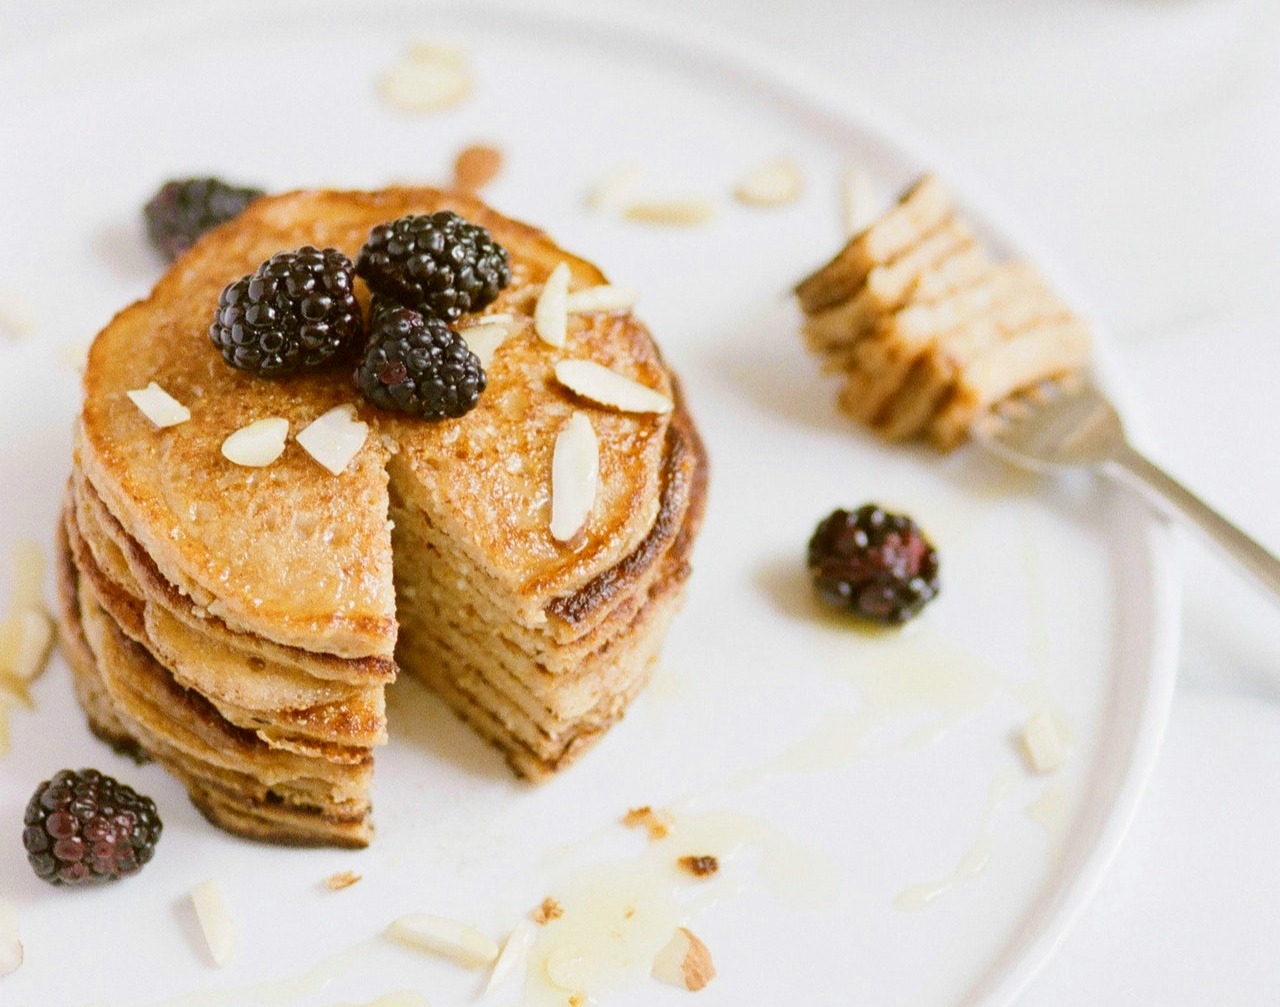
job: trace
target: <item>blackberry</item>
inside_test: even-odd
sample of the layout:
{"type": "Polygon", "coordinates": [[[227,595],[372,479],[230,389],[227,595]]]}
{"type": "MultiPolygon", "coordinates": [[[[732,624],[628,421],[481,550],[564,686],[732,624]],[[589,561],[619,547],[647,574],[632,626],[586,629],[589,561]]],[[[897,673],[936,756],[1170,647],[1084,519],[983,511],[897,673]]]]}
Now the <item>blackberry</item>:
{"type": "Polygon", "coordinates": [[[838,508],[819,523],[808,545],[808,567],[819,596],[830,607],[851,611],[867,619],[886,624],[901,624],[915,617],[939,591],[937,552],[911,517],[890,513],[869,502],[852,512],[838,508]]]}
{"type": "Polygon", "coordinates": [[[263,189],[235,186],[213,177],[167,181],[144,207],[143,213],[149,238],[153,246],[169,261],[174,260],[208,230],[239,215],[250,202],[264,194],[263,189]]]}
{"type": "Polygon", "coordinates": [[[487,231],[448,210],[428,215],[409,215],[375,227],[358,255],[356,272],[375,293],[382,294],[407,308],[431,314],[449,323],[465,313],[477,311],[493,302],[510,281],[511,275],[507,250],[493,241],[487,231]]]}
{"type": "Polygon", "coordinates": [[[393,300],[377,294],[373,294],[370,299],[368,322],[369,341],[373,341],[374,335],[388,314],[395,311],[406,310],[400,304],[393,300]]]}
{"type": "Polygon", "coordinates": [[[406,309],[381,306],[374,309],[374,323],[365,355],[355,371],[356,384],[365,397],[380,408],[408,413],[432,420],[460,417],[474,407],[486,385],[486,376],[478,359],[461,337],[438,318],[406,309]]]}
{"type": "Polygon", "coordinates": [[[86,885],[104,883],[135,874],[151,859],[163,828],[153,801],[114,779],[92,769],[62,771],[38,787],[28,803],[24,818],[23,842],[30,864],[38,877],[54,885],[86,885]]]}
{"type": "Polygon", "coordinates": [[[254,272],[223,289],[209,335],[229,365],[265,377],[281,377],[299,370],[319,367],[360,343],[363,327],[360,307],[353,292],[353,266],[340,250],[309,247],[274,255],[254,272]]]}

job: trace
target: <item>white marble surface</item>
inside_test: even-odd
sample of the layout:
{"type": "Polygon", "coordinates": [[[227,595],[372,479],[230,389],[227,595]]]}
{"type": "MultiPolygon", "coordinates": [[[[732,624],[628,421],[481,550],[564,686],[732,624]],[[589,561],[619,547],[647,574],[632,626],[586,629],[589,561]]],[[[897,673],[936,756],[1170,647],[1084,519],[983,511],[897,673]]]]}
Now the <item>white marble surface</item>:
{"type": "MultiPolygon", "coordinates": [[[[1280,4],[1245,0],[797,0],[786,3],[716,0],[594,0],[699,19],[771,47],[877,99],[930,134],[1001,195],[1063,263],[1091,299],[1087,310],[1116,337],[1150,423],[1153,454],[1276,551],[1280,549],[1280,474],[1275,446],[1280,439],[1280,116],[1280,4]]],[[[1100,893],[1022,1001],[1029,1007],[1064,1007],[1098,1003],[1255,1004],[1280,1002],[1280,800],[1280,608],[1261,599],[1192,540],[1183,545],[1186,611],[1180,683],[1162,761],[1132,833],[1100,893]]],[[[156,0],[26,3],[0,0],[0,53],[126,8],[165,6],[156,0]]]]}

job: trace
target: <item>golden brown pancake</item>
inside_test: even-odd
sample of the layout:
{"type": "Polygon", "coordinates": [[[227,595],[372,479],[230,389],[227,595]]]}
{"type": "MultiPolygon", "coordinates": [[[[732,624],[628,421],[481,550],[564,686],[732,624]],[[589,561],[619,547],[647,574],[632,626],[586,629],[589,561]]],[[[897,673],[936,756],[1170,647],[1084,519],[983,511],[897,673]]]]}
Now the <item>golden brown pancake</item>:
{"type": "Polygon", "coordinates": [[[560,249],[541,231],[501,216],[472,197],[426,189],[392,189],[379,192],[299,192],[257,200],[241,217],[209,233],[172,266],[149,297],[118,314],[91,347],[64,520],[63,635],[80,699],[96,732],[115,743],[136,745],[172,770],[210,820],[240,834],[282,842],[361,845],[371,836],[368,797],[373,747],[385,741],[384,688],[399,666],[432,686],[527,778],[540,779],[566,765],[620,717],[649,677],[667,626],[681,599],[705,494],[705,453],[674,379],[645,327],[630,313],[571,316],[566,347],[555,349],[536,337],[530,320],[542,283],[560,261],[570,266],[572,290],[607,282],[597,267],[560,249]],[[373,226],[404,215],[451,209],[486,228],[510,253],[513,281],[486,313],[511,314],[520,324],[494,354],[479,405],[464,417],[435,423],[378,410],[354,391],[349,364],[273,382],[228,367],[206,335],[220,291],[277,252],[312,245],[338,248],[354,259],[373,226]],[[583,534],[567,545],[549,534],[550,468],[555,437],[574,410],[587,413],[600,443],[600,485],[583,534]],[[672,398],[669,414],[628,414],[593,405],[557,385],[552,368],[562,358],[592,359],[672,398]],[[352,404],[371,429],[364,446],[341,476],[332,476],[291,439],[309,422],[339,404],[352,404]],[[219,453],[225,437],[256,419],[285,417],[292,434],[282,457],[265,468],[238,467],[219,453]],[[125,395],[154,381],[191,410],[189,422],[157,430],[125,395]]]}

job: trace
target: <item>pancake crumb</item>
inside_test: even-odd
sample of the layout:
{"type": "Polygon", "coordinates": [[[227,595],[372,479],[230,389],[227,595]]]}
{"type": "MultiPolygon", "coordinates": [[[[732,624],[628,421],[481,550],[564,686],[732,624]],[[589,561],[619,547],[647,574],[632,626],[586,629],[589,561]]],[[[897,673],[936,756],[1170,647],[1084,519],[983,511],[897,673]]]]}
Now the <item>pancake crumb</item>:
{"type": "Polygon", "coordinates": [[[339,891],[348,888],[362,880],[362,875],[349,871],[341,871],[330,875],[325,881],[326,888],[331,891],[339,891]]]}
{"type": "Polygon", "coordinates": [[[677,862],[682,869],[697,877],[707,877],[717,872],[719,868],[718,859],[712,855],[687,855],[679,858],[677,862]]]}
{"type": "Polygon", "coordinates": [[[650,841],[658,841],[663,839],[668,835],[671,823],[670,814],[656,811],[648,805],[630,809],[622,820],[622,824],[629,828],[646,828],[650,841]]]}
{"type": "Polygon", "coordinates": [[[494,145],[479,143],[469,145],[461,150],[455,158],[454,167],[454,187],[465,192],[475,193],[493,181],[501,171],[504,157],[502,150],[494,145]]]}
{"type": "Polygon", "coordinates": [[[561,917],[564,912],[563,907],[553,897],[547,896],[542,903],[531,912],[530,917],[537,925],[542,926],[561,917]]]}

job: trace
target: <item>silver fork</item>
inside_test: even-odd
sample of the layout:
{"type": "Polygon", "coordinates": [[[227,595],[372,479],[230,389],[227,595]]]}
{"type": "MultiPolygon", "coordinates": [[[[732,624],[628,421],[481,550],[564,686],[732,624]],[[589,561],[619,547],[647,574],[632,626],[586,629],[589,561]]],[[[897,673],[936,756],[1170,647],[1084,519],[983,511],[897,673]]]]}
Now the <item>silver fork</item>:
{"type": "Polygon", "coordinates": [[[1067,467],[1085,468],[1101,472],[1138,488],[1164,511],[1186,518],[1256,578],[1275,600],[1280,600],[1280,560],[1130,445],[1119,415],[1102,393],[1087,383],[1079,389],[1049,396],[989,423],[979,424],[974,432],[977,439],[998,454],[1025,468],[1041,471],[1067,467]]]}

